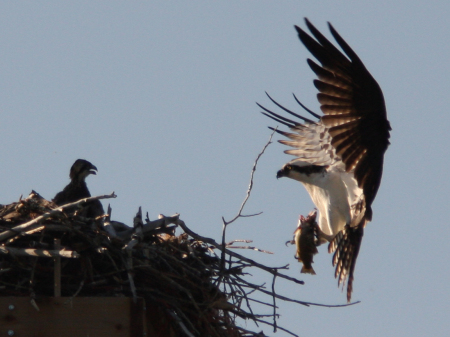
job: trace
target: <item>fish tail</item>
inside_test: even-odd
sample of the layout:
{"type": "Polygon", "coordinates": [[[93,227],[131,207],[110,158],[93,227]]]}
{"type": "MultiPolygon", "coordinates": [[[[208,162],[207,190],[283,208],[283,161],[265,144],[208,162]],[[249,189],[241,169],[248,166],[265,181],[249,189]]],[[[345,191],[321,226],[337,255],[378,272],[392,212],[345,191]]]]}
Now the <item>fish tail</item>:
{"type": "Polygon", "coordinates": [[[306,268],[308,267],[303,266],[300,272],[303,273],[307,274],[316,275],[316,274],[313,268],[312,267],[306,268]]]}

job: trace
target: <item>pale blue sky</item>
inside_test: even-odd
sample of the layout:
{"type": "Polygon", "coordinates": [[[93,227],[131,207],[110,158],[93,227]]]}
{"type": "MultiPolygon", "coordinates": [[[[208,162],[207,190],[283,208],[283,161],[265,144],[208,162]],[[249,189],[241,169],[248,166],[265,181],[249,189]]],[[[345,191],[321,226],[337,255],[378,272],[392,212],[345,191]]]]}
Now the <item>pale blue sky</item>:
{"type": "MultiPolygon", "coordinates": [[[[130,223],[139,205],[154,219],[159,214],[181,213],[181,218],[195,231],[216,239],[220,238],[222,216],[229,219],[235,215],[244,197],[254,159],[268,139],[272,121],[260,114],[255,102],[272,107],[264,91],[288,107],[298,110],[292,92],[315,111],[319,111],[312,82],[314,75],[305,62],[310,56],[298,39],[293,24],[305,27],[303,18],[308,17],[328,38],[327,20],[331,23],[357,53],[383,89],[392,128],[391,145],[386,154],[384,177],[375,203],[373,222],[368,225],[356,267],[353,299],[362,301],[358,305],[341,309],[310,308],[279,302],[280,324],[303,336],[444,336],[450,335],[450,258],[448,215],[450,200],[448,131],[450,98],[450,5],[442,1],[361,1],[161,1],[157,2],[79,1],[10,1],[0,3],[0,49],[1,173],[0,204],[10,203],[34,189],[50,199],[68,183],[69,168],[77,158],[87,159],[99,167],[98,175],[87,179],[93,195],[117,192],[118,198],[112,201],[113,218],[130,223]]],[[[289,274],[305,280],[305,286],[294,286],[278,280],[278,292],[301,300],[330,304],[345,304],[345,295],[336,287],[330,255],[323,246],[315,259],[316,276],[299,275],[300,265],[294,259],[294,247],[285,247],[284,242],[291,238],[299,214],[306,214],[314,207],[303,187],[290,179],[275,179],[276,171],[291,158],[283,153],[284,147],[274,142],[262,158],[255,176],[255,187],[245,213],[265,212],[258,217],[243,219],[229,227],[228,239],[253,239],[256,246],[275,252],[274,256],[248,251],[245,255],[272,266],[292,265],[289,274]]],[[[271,282],[255,273],[255,281],[271,282]]],[[[262,327],[267,335],[274,335],[268,327],[262,327]]]]}

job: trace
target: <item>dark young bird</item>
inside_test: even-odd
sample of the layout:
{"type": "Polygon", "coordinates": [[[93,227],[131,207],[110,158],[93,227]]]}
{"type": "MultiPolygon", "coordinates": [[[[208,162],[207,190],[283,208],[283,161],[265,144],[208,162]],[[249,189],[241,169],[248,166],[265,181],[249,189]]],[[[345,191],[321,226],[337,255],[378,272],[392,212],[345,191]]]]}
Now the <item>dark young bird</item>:
{"type": "MultiPolygon", "coordinates": [[[[96,175],[97,169],[93,164],[86,160],[82,159],[77,159],[70,169],[70,177],[71,181],[61,192],[57,193],[52,201],[59,206],[85,198],[90,197],[91,195],[87,187],[85,180],[87,176],[91,174],[96,175]]],[[[105,214],[101,203],[98,199],[87,204],[82,212],[82,216],[90,218],[93,218],[105,214]]]]}
{"type": "Polygon", "coordinates": [[[294,233],[294,238],[297,249],[295,257],[299,260],[298,261],[303,263],[301,273],[306,273],[316,275],[316,274],[312,266],[313,260],[313,255],[317,254],[318,252],[316,245],[316,239],[317,227],[316,216],[317,212],[314,210],[306,218],[301,215],[299,219],[298,227],[294,233]]]}
{"type": "Polygon", "coordinates": [[[291,132],[276,131],[289,139],[280,142],[293,148],[284,152],[297,157],[285,165],[277,172],[277,177],[287,177],[301,182],[306,188],[319,212],[320,242],[330,241],[329,252],[334,252],[333,263],[338,283],[344,285],[347,278],[347,301],[351,300],[355,266],[361,243],[365,226],[372,220],[372,205],[380,185],[383,168],[384,154],[388,147],[391,127],[387,117],[384,99],[381,88],[366,68],[358,56],[329,23],[329,29],[343,52],[337,48],[305,18],[311,36],[299,27],[295,27],[301,41],[320,64],[308,58],[307,63],[318,78],[313,82],[319,92],[317,96],[323,115],[318,115],[306,108],[294,97],[299,104],[312,115],[314,120],[306,118],[285,108],[269,97],[278,107],[301,121],[294,121],[260,106],[264,110],[263,114],[290,128],[291,132]]]}

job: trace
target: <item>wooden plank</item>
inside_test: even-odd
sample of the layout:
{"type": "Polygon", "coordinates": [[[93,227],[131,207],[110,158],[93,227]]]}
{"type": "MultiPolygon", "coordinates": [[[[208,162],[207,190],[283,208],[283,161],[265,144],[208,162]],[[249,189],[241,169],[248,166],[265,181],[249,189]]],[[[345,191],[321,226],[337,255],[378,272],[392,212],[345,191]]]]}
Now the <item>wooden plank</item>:
{"type": "Polygon", "coordinates": [[[14,336],[35,337],[78,337],[82,336],[97,337],[134,337],[143,336],[146,331],[145,320],[145,303],[144,299],[138,299],[137,304],[133,303],[133,299],[124,297],[84,297],[69,298],[65,297],[36,299],[39,312],[30,304],[30,298],[22,297],[0,297],[0,335],[8,336],[7,331],[14,331],[14,336]]]}

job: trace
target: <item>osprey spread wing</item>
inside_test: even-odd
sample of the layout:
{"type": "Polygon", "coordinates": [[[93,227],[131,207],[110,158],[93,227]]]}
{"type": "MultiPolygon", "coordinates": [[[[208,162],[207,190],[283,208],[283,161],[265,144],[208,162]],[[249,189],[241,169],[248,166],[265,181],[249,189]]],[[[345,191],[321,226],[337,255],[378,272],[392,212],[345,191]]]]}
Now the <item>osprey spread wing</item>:
{"type": "Polygon", "coordinates": [[[289,139],[279,141],[293,148],[284,152],[297,157],[288,163],[277,173],[277,177],[288,177],[304,184],[319,212],[319,226],[321,230],[319,241],[323,242],[330,241],[329,251],[334,252],[333,263],[336,267],[335,275],[338,279],[338,284],[344,283],[347,277],[347,300],[351,298],[353,274],[365,226],[372,218],[372,205],[379,187],[382,175],[384,154],[388,146],[391,128],[386,116],[386,110],[382,92],[378,84],[365,67],[359,58],[333,27],[329,24],[331,33],[344,53],[339,50],[306,19],[305,20],[312,37],[296,26],[300,40],[318,61],[320,65],[308,58],[307,62],[318,78],[313,82],[319,92],[317,97],[324,115],[320,116],[307,109],[294,97],[303,108],[313,115],[314,120],[303,117],[285,108],[269,97],[279,108],[302,121],[297,121],[284,117],[259,105],[267,116],[289,127],[292,132],[276,131],[289,139]]]}

